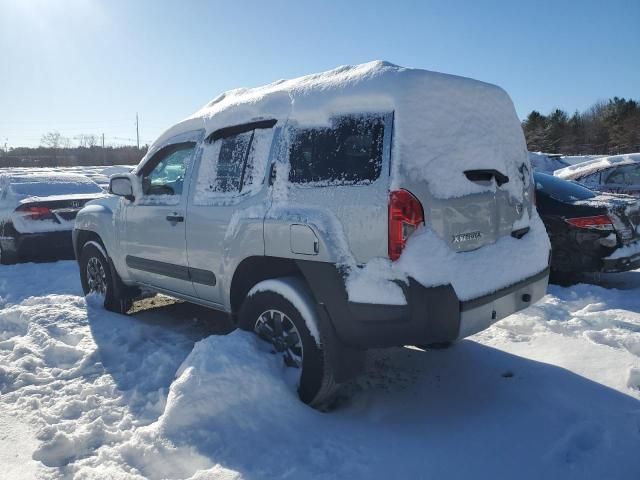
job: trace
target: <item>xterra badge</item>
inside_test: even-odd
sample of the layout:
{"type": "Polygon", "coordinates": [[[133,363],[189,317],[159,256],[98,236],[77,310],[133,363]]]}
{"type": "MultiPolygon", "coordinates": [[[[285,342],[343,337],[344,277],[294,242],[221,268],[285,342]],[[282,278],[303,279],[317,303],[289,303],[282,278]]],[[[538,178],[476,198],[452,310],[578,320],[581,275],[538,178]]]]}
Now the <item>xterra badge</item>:
{"type": "Polygon", "coordinates": [[[481,238],[483,234],[479,231],[473,231],[475,232],[470,232],[454,235],[452,237],[452,243],[460,243],[473,240],[477,240],[481,238]]]}

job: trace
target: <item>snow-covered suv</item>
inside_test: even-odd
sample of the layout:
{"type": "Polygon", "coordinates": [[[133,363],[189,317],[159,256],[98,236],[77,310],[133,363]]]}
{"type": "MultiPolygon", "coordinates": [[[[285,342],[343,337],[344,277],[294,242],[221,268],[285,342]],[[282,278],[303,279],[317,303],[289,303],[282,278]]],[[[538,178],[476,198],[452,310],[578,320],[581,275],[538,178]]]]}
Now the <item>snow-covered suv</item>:
{"type": "Polygon", "coordinates": [[[470,335],[535,302],[546,293],[550,241],[532,203],[533,187],[522,128],[507,94],[498,87],[465,78],[373,62],[255,88],[230,90],[160,136],[133,173],[111,177],[111,198],[92,202],[77,215],[74,240],[84,291],[103,293],[106,308],[125,312],[139,288],[150,289],[229,313],[240,328],[253,331],[283,356],[285,365],[300,369],[298,391],[302,400],[316,407],[327,401],[336,386],[361,371],[365,349],[391,346],[445,344],[470,335]]]}

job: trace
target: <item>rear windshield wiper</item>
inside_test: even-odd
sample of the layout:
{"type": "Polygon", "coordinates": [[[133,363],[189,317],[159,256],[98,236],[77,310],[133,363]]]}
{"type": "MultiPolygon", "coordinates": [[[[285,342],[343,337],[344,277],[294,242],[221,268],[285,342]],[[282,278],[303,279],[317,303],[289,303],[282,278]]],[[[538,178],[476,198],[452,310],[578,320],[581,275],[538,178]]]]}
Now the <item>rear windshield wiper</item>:
{"type": "Polygon", "coordinates": [[[479,169],[475,170],[468,170],[464,171],[465,176],[471,181],[475,182],[478,181],[489,181],[494,177],[498,186],[501,186],[509,181],[509,177],[505,175],[499,171],[494,169],[479,169]]]}

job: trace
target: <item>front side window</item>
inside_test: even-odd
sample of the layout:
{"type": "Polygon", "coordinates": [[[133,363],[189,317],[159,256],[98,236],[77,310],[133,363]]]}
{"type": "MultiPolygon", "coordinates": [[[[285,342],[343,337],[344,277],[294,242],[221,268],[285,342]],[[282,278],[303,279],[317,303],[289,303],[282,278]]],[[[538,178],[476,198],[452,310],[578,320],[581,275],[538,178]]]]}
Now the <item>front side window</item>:
{"type": "Polygon", "coordinates": [[[330,127],[299,129],[294,130],[290,151],[290,181],[294,183],[322,185],[342,185],[365,184],[375,181],[380,175],[382,166],[384,127],[384,119],[382,115],[368,115],[348,115],[334,118],[330,127]]]}
{"type": "Polygon", "coordinates": [[[193,153],[195,148],[195,142],[186,142],[166,147],[157,152],[151,160],[142,168],[141,173],[143,193],[146,196],[174,196],[178,197],[182,194],[186,169],[193,153]]]}

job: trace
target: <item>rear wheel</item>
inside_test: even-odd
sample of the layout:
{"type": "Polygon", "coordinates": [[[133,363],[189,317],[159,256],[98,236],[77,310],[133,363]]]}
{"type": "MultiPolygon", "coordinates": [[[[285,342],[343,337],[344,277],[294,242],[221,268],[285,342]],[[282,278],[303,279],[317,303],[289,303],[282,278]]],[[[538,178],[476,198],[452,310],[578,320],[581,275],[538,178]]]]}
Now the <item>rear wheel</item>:
{"type": "Polygon", "coordinates": [[[323,346],[328,339],[322,332],[311,296],[303,282],[296,278],[288,277],[261,282],[253,288],[245,300],[239,314],[239,328],[254,332],[259,338],[270,344],[272,353],[280,355],[284,364],[288,367],[299,371],[298,392],[300,399],[314,408],[323,408],[329,404],[336,389],[331,366],[323,346]],[[311,331],[316,332],[317,340],[311,331]]]}
{"type": "Polygon", "coordinates": [[[132,299],[125,295],[126,288],[115,271],[111,267],[107,259],[101,246],[95,242],[91,241],[86,243],[82,249],[79,261],[81,281],[85,295],[93,294],[101,298],[104,306],[107,310],[113,311],[119,313],[125,313],[132,307],[132,299]]]}

